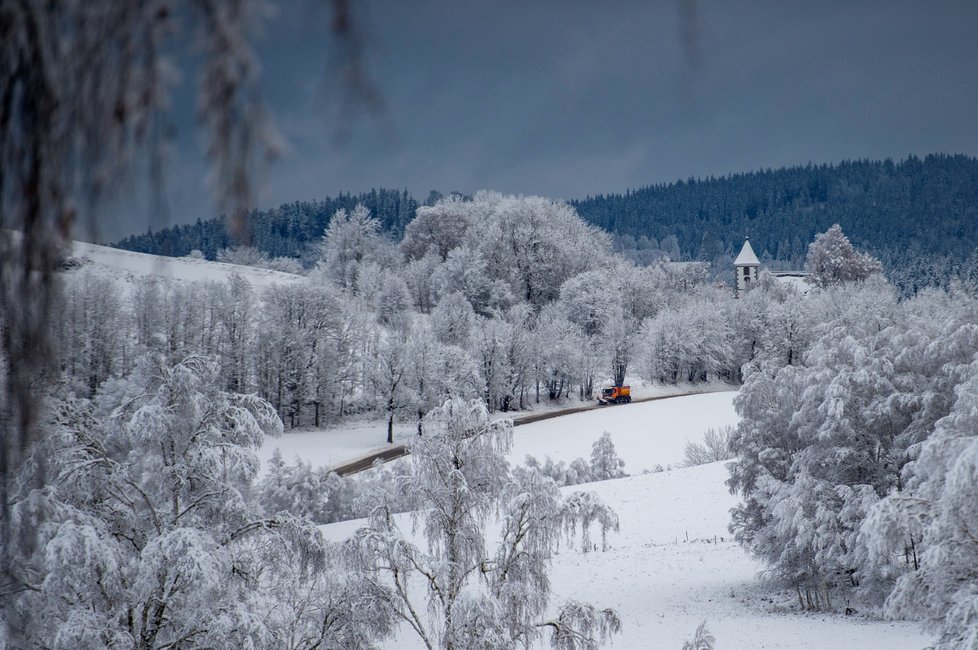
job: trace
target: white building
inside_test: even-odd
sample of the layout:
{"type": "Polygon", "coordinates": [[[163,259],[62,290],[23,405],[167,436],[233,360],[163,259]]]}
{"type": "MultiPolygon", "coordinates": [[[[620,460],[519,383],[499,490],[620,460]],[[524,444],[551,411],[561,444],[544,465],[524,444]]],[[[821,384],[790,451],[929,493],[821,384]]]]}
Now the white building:
{"type": "Polygon", "coordinates": [[[745,238],[744,244],[734,263],[736,275],[737,297],[740,298],[748,288],[757,282],[760,265],[760,263],[749,242],[749,238],[745,238]]]}
{"type": "MultiPolygon", "coordinates": [[[[739,299],[750,287],[758,282],[761,265],[750,243],[749,238],[745,238],[744,244],[734,263],[736,276],[736,294],[739,299]]],[[[807,295],[813,286],[809,281],[810,273],[803,271],[782,271],[769,273],[777,283],[790,287],[802,295],[807,295]]]]}

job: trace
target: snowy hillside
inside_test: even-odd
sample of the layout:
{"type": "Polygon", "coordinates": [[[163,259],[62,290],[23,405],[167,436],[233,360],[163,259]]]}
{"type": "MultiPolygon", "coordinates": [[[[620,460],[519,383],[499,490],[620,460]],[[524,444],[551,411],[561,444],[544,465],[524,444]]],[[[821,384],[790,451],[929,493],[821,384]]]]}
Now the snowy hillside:
{"type": "Polygon", "coordinates": [[[876,648],[897,649],[923,648],[927,640],[913,624],[870,621],[836,614],[796,614],[798,604],[786,595],[781,601],[756,579],[761,568],[728,535],[729,510],[736,502],[724,485],[727,474],[723,462],[708,465],[585,485],[618,512],[622,530],[611,538],[611,551],[586,554],[565,551],[555,562],[553,574],[554,603],[574,598],[617,608],[623,620],[623,632],[614,645],[621,648],[679,648],[703,619],[717,639],[717,648],[876,648]]]}
{"type": "MultiPolygon", "coordinates": [[[[870,648],[905,649],[924,647],[927,640],[913,624],[884,622],[836,613],[800,614],[790,595],[778,596],[760,583],[756,575],[763,568],[728,537],[729,510],[737,501],[725,487],[726,471],[723,462],[708,465],[646,474],[563,489],[567,493],[583,489],[592,490],[619,514],[621,531],[609,537],[610,549],[586,554],[566,548],[557,556],[551,573],[554,605],[571,598],[618,609],[624,627],[612,647],[629,649],[680,648],[703,619],[717,638],[717,648],[870,648]]],[[[651,464],[676,463],[686,438],[696,429],[736,422],[731,393],[685,397],[561,417],[515,429],[511,461],[522,459],[524,453],[544,451],[562,459],[588,453],[591,443],[604,428],[611,431],[629,472],[651,464]]],[[[349,521],[321,527],[327,537],[338,542],[350,536],[363,522],[349,521]]],[[[420,648],[424,646],[405,625],[384,648],[420,648]]],[[[402,531],[411,532],[410,516],[401,516],[402,531]]],[[[415,542],[424,548],[424,540],[415,535],[415,542]]]]}
{"type": "Polygon", "coordinates": [[[81,264],[77,269],[89,269],[104,277],[110,278],[121,284],[127,284],[138,278],[155,277],[184,282],[202,281],[206,280],[224,282],[237,273],[257,289],[277,284],[300,281],[300,276],[282,272],[192,258],[175,258],[134,252],[83,242],[73,242],[71,257],[81,264]]]}

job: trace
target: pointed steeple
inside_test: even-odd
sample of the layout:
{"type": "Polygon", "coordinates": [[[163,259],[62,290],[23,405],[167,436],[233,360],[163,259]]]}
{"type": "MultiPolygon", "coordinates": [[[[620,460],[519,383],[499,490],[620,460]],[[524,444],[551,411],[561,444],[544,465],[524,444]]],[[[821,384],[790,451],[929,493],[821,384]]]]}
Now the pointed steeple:
{"type": "Polygon", "coordinates": [[[760,263],[749,242],[749,238],[745,237],[745,241],[741,250],[735,261],[735,273],[737,289],[737,298],[741,297],[758,280],[760,263]]]}
{"type": "Polygon", "coordinates": [[[734,262],[735,266],[740,267],[744,266],[753,267],[759,267],[760,263],[749,241],[749,237],[745,237],[745,242],[739,254],[734,262]]]}

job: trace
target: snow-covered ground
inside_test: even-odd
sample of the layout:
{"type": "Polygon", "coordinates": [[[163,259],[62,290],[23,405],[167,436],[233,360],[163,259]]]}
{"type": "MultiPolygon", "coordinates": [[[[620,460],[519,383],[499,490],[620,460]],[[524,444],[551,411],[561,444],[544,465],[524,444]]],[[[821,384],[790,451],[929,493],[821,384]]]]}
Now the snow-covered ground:
{"type": "MultiPolygon", "coordinates": [[[[682,406],[673,406],[679,398],[604,407],[576,415],[575,425],[591,434],[569,439],[565,434],[568,419],[560,417],[519,426],[514,433],[514,447],[510,457],[512,462],[522,463],[526,455],[533,455],[542,461],[545,456],[568,462],[578,457],[588,458],[594,441],[605,431],[610,432],[621,456],[627,459],[626,472],[635,473],[653,469],[657,464],[667,465],[681,463],[686,439],[701,443],[705,429],[737,422],[732,403],[733,393],[727,385],[685,386],[639,386],[632,392],[636,398],[667,395],[695,391],[722,391],[696,396],[682,406]]],[[[277,448],[285,461],[291,463],[296,457],[315,466],[334,467],[386,448],[386,423],[382,421],[359,421],[353,420],[327,429],[288,431],[278,438],[267,439],[258,454],[266,462],[277,448]]],[[[505,415],[515,418],[525,415],[593,404],[574,399],[534,406],[533,411],[516,411],[505,415]]],[[[413,422],[395,425],[395,443],[402,443],[417,431],[413,422]]]]}
{"type": "Polygon", "coordinates": [[[914,625],[866,620],[835,614],[800,614],[789,597],[775,598],[755,577],[762,568],[728,537],[729,510],[737,502],[724,485],[727,473],[723,462],[586,485],[619,513],[621,532],[611,538],[612,550],[585,554],[563,551],[555,563],[552,575],[555,602],[575,598],[618,609],[623,621],[623,631],[616,648],[679,648],[705,618],[709,630],[717,637],[717,648],[892,648],[922,648],[928,641],[914,625]]]}
{"type": "Polygon", "coordinates": [[[82,263],[80,269],[89,269],[120,284],[127,284],[138,278],[153,277],[185,282],[204,281],[208,280],[222,282],[226,281],[234,274],[240,275],[256,288],[262,288],[276,284],[300,281],[302,276],[259,268],[188,258],[176,258],[133,252],[99,245],[75,241],[72,246],[71,256],[82,263]]]}
{"type": "Polygon", "coordinates": [[[542,461],[548,455],[555,460],[569,462],[578,457],[589,458],[592,444],[604,431],[609,432],[619,454],[626,462],[625,470],[632,474],[653,470],[658,465],[664,466],[681,464],[684,458],[684,448],[687,441],[702,442],[706,429],[736,424],[737,418],[732,401],[737,392],[728,391],[605,407],[569,416],[560,417],[524,425],[514,430],[514,446],[509,458],[514,462],[521,462],[528,454],[542,461]]]}
{"type": "MultiPolygon", "coordinates": [[[[370,454],[391,447],[386,442],[386,423],[380,421],[358,422],[347,422],[341,426],[325,429],[287,431],[279,438],[266,438],[262,448],[258,450],[258,455],[264,465],[277,448],[286,463],[292,463],[297,458],[316,467],[335,467],[370,454]]],[[[404,424],[395,426],[395,442],[399,442],[416,432],[416,427],[404,424]]]]}
{"type": "MultiPolygon", "coordinates": [[[[737,502],[725,487],[726,471],[723,462],[565,488],[565,493],[582,489],[593,490],[619,513],[621,530],[609,538],[610,550],[585,554],[565,547],[557,557],[552,570],[553,604],[571,598],[617,609],[623,621],[622,634],[615,639],[614,648],[633,649],[680,648],[704,618],[720,649],[884,648],[898,650],[924,647],[929,640],[913,624],[885,622],[832,613],[799,614],[789,594],[773,594],[756,579],[761,567],[728,537],[729,509],[737,502]]],[[[593,440],[605,429],[609,430],[631,473],[647,465],[676,463],[684,443],[706,427],[736,422],[729,393],[691,396],[570,415],[516,428],[513,458],[519,459],[530,450],[545,450],[554,457],[588,456],[593,440]]],[[[347,538],[362,522],[350,521],[321,527],[328,538],[338,541],[347,538]]],[[[417,648],[424,647],[406,626],[385,648],[417,648]]],[[[402,529],[411,532],[409,517],[404,515],[402,529]]]]}

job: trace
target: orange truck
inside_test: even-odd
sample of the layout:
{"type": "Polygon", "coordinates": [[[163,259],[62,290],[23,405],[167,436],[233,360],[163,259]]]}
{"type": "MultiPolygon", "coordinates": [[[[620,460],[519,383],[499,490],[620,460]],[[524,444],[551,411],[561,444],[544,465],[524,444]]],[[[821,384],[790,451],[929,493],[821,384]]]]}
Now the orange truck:
{"type": "Polygon", "coordinates": [[[631,401],[630,390],[630,386],[615,386],[604,388],[598,398],[599,405],[607,405],[612,404],[627,403],[631,401]]]}

